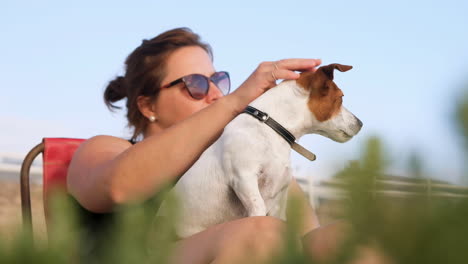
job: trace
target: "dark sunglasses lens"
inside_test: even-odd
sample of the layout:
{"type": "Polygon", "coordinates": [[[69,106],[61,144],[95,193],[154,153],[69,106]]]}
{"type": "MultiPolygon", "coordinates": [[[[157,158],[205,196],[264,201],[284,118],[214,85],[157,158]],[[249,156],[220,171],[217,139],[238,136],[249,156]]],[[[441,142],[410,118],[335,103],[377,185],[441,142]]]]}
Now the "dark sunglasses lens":
{"type": "Polygon", "coordinates": [[[211,78],[211,79],[213,82],[223,94],[223,95],[227,95],[229,93],[230,89],[230,81],[229,74],[226,72],[216,72],[211,78]]]}
{"type": "Polygon", "coordinates": [[[209,87],[208,79],[205,76],[197,74],[193,74],[188,76],[187,76],[183,79],[186,86],[189,92],[193,98],[198,99],[202,99],[207,94],[209,87]]]}

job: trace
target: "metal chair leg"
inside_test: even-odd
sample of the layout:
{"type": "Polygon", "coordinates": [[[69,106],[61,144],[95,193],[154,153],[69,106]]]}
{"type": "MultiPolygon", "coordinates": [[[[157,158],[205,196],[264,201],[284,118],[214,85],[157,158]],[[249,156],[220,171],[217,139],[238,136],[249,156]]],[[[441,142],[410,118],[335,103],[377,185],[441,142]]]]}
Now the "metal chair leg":
{"type": "Polygon", "coordinates": [[[23,162],[21,167],[20,178],[20,183],[21,203],[22,211],[23,227],[27,230],[33,231],[32,222],[31,204],[30,193],[30,168],[34,160],[39,154],[43,152],[44,148],[44,143],[40,143],[31,150],[26,156],[23,162]]]}

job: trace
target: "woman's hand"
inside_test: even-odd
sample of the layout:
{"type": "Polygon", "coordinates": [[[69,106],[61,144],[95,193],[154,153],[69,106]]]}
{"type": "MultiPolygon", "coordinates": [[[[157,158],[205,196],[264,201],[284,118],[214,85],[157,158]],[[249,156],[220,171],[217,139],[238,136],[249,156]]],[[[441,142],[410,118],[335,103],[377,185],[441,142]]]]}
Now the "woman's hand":
{"type": "Polygon", "coordinates": [[[246,105],[258,97],[266,91],[276,85],[276,81],[281,79],[290,80],[298,79],[300,75],[296,71],[314,71],[317,66],[321,64],[321,59],[285,59],[274,62],[261,62],[257,68],[240,87],[233,92],[233,95],[237,96],[239,100],[239,111],[242,111],[246,105]]]}

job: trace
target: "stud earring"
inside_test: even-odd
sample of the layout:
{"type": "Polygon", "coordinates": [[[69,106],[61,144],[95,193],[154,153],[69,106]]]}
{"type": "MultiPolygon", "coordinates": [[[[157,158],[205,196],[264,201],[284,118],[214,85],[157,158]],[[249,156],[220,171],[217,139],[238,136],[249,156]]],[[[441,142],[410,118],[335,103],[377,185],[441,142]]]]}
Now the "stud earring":
{"type": "Polygon", "coordinates": [[[154,116],[150,116],[149,118],[150,122],[154,122],[156,119],[156,117],[154,116]]]}

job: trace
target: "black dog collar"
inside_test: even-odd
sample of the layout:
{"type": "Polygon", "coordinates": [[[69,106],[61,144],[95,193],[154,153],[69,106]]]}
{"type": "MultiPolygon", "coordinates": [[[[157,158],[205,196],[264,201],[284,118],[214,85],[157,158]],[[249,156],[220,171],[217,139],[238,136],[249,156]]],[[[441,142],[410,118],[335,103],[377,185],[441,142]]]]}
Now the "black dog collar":
{"type": "Polygon", "coordinates": [[[312,153],[300,145],[295,142],[295,137],[285,128],[277,122],[266,113],[259,110],[251,106],[247,106],[244,112],[254,117],[260,121],[264,123],[270,127],[287,141],[291,146],[291,148],[306,158],[312,161],[316,160],[316,155],[312,153]]]}

